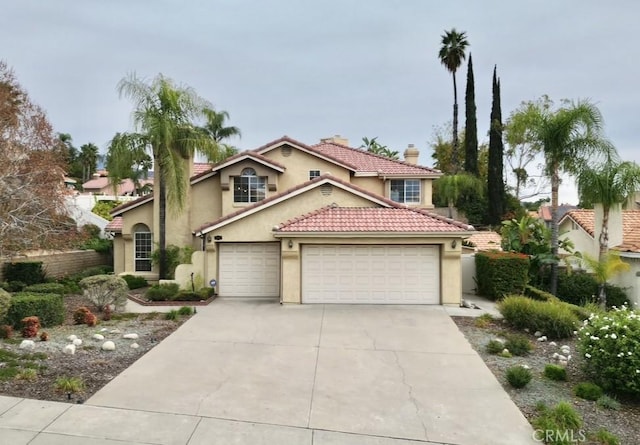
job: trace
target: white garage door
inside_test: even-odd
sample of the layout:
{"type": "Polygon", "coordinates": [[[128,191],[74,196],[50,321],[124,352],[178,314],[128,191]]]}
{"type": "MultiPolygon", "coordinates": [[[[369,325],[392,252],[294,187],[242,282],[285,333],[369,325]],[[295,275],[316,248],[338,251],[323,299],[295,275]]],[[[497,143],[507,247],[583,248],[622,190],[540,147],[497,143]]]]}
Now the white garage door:
{"type": "Polygon", "coordinates": [[[221,243],[219,247],[219,269],[218,292],[221,297],[279,297],[280,291],[280,243],[221,243]]]}
{"type": "Polygon", "coordinates": [[[440,293],[439,248],[435,246],[403,245],[304,245],[302,249],[302,303],[399,304],[440,304],[440,293]]]}

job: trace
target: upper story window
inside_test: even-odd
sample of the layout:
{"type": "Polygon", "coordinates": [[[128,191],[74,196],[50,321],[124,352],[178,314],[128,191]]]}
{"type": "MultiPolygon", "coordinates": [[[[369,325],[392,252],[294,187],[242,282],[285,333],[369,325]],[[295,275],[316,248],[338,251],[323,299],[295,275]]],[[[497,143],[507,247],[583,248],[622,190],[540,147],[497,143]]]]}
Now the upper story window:
{"type": "Polygon", "coordinates": [[[396,202],[410,204],[415,204],[420,203],[421,185],[421,181],[418,179],[407,179],[405,180],[391,180],[390,187],[390,199],[396,202]]]}
{"type": "Polygon", "coordinates": [[[257,176],[256,171],[252,168],[246,168],[241,171],[241,176],[234,177],[234,202],[239,203],[251,203],[260,201],[264,199],[266,195],[266,188],[267,178],[257,176]]]}
{"type": "Polygon", "coordinates": [[[309,180],[311,180],[315,178],[320,176],[320,171],[318,170],[310,170],[309,173],[309,180]]]}
{"type": "Polygon", "coordinates": [[[152,262],[151,257],[153,242],[152,234],[147,226],[143,224],[136,224],[133,229],[134,235],[134,253],[135,271],[148,272],[152,270],[152,262]]]}

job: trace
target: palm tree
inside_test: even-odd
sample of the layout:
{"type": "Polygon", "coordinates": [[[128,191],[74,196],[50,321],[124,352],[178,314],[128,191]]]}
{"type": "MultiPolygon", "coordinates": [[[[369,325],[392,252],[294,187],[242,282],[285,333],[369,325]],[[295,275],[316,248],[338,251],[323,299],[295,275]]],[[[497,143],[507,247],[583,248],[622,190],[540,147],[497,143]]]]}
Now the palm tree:
{"type": "MultiPolygon", "coordinates": [[[[457,159],[459,145],[458,134],[458,109],[457,94],[456,71],[461,65],[466,56],[465,51],[468,45],[466,38],[466,32],[457,32],[453,27],[450,31],[446,31],[441,37],[441,47],[439,53],[439,57],[440,61],[452,75],[453,81],[454,96],[453,115],[453,160],[457,159]]],[[[453,173],[457,173],[458,166],[456,161],[453,173]]]]}
{"type": "Polygon", "coordinates": [[[159,278],[164,279],[167,275],[166,230],[167,204],[172,212],[180,214],[185,206],[188,183],[187,173],[183,161],[192,157],[197,150],[212,160],[218,156],[219,147],[217,142],[194,125],[193,121],[205,116],[205,109],[212,109],[212,105],[189,87],[175,85],[173,81],[160,74],[149,83],[138,78],[133,74],[121,80],[118,85],[120,95],[131,99],[135,105],[133,119],[137,132],[124,137],[134,151],[142,145],[151,151],[155,165],[155,182],[154,193],[158,200],[159,208],[159,233],[158,237],[159,261],[159,278]]]}
{"type": "Polygon", "coordinates": [[[587,267],[591,270],[595,279],[598,284],[598,297],[599,303],[602,309],[606,309],[606,303],[607,299],[606,292],[606,286],[609,280],[618,274],[630,270],[630,265],[621,260],[618,252],[611,251],[606,253],[605,255],[597,259],[585,253],[582,257],[582,260],[586,263],[587,267]]]}
{"type": "Polygon", "coordinates": [[[80,148],[79,160],[82,165],[83,177],[83,183],[89,180],[95,171],[97,163],[100,158],[99,151],[98,147],[92,143],[86,143],[88,144],[83,144],[80,148]]]}
{"type": "MultiPolygon", "coordinates": [[[[566,102],[564,106],[555,111],[539,102],[530,103],[531,107],[527,107],[526,129],[530,143],[539,145],[544,156],[545,174],[550,179],[551,187],[551,206],[552,220],[551,227],[552,231],[551,240],[552,253],[555,258],[558,254],[558,195],[562,171],[574,175],[582,170],[587,162],[596,162],[599,155],[605,156],[612,152],[612,147],[602,134],[603,122],[602,115],[596,106],[587,101],[566,102]]],[[[557,289],[557,264],[553,263],[551,270],[551,280],[550,287],[551,293],[555,294],[557,289]]]]}
{"type": "Polygon", "coordinates": [[[241,137],[241,130],[235,126],[225,126],[225,122],[229,117],[229,113],[225,111],[216,112],[213,108],[206,108],[202,111],[205,118],[205,124],[199,129],[205,134],[221,146],[221,150],[217,151],[215,158],[210,158],[209,161],[214,162],[219,162],[238,152],[234,147],[224,144],[223,148],[221,142],[234,136],[241,137]]]}
{"type": "Polygon", "coordinates": [[[461,196],[466,193],[471,193],[482,196],[484,191],[482,180],[472,174],[464,173],[453,175],[445,175],[437,179],[434,185],[440,198],[446,200],[448,205],[448,217],[453,219],[453,208],[461,196]]]}
{"type": "Polygon", "coordinates": [[[140,181],[147,178],[149,170],[153,168],[153,162],[151,157],[148,152],[146,139],[141,134],[123,133],[117,133],[110,141],[106,157],[106,167],[115,196],[118,194],[118,186],[123,180],[128,178],[132,180],[137,194],[141,194],[142,187],[140,181]]]}
{"type": "Polygon", "coordinates": [[[365,149],[369,152],[377,155],[386,157],[391,159],[398,160],[399,156],[399,153],[390,149],[385,145],[380,144],[377,140],[377,136],[370,139],[366,137],[362,138],[363,143],[360,147],[361,149],[365,149]]]}
{"type": "Polygon", "coordinates": [[[603,209],[602,228],[599,238],[599,260],[603,262],[608,252],[608,227],[610,210],[613,206],[626,205],[629,197],[634,194],[636,190],[640,189],[640,167],[632,162],[620,162],[613,156],[608,156],[603,164],[592,167],[585,167],[579,174],[577,178],[577,185],[581,200],[601,204],[603,209]]]}

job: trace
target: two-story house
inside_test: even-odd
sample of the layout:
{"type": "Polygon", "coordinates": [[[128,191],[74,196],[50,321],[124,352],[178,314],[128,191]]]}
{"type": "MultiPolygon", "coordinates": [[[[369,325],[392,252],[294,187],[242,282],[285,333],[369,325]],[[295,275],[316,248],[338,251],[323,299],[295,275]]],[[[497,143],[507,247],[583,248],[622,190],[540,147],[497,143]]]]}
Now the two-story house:
{"type": "MultiPolygon", "coordinates": [[[[432,181],[441,176],[440,171],[417,165],[419,152],[411,145],[405,152],[404,161],[397,161],[347,146],[347,141],[338,137],[326,139],[315,145],[307,145],[286,136],[253,150],[242,152],[216,165],[187,163],[190,175],[186,209],[179,215],[167,214],[167,244],[194,247],[193,264],[179,266],[175,279],[185,285],[192,273],[208,283],[215,278],[218,296],[235,298],[258,297],[278,298],[282,303],[459,304],[461,300],[461,241],[470,235],[474,227],[432,213],[432,181]]],[[[123,205],[111,211],[114,217],[107,230],[114,234],[114,269],[117,274],[135,274],[157,281],[156,269],[150,260],[158,235],[158,205],[152,194],[123,205]]]]}

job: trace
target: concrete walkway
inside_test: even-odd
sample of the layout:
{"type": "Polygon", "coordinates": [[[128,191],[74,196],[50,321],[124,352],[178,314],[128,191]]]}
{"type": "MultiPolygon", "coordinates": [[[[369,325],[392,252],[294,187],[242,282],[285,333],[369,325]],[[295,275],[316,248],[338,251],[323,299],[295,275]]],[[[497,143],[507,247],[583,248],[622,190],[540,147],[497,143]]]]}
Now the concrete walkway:
{"type": "Polygon", "coordinates": [[[269,302],[217,301],[198,310],[198,314],[82,405],[75,405],[0,397],[0,443],[42,445],[113,445],[134,444],[203,445],[207,444],[404,445],[423,443],[471,445],[532,444],[532,428],[457,328],[443,307],[407,306],[362,306],[322,305],[283,306],[269,302]]]}

